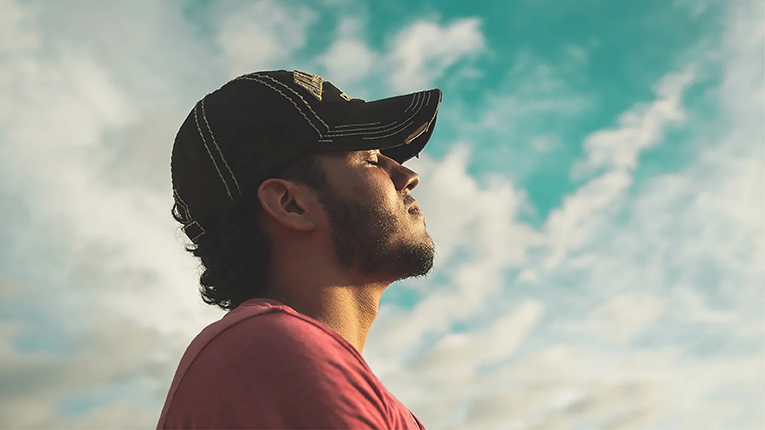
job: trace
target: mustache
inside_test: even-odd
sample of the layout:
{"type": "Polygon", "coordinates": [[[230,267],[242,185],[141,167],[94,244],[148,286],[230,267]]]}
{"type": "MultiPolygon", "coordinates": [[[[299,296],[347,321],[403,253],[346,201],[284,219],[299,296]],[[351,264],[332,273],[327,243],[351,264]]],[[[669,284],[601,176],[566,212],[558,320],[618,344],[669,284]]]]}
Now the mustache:
{"type": "Polygon", "coordinates": [[[416,201],[411,195],[408,194],[404,196],[404,205],[407,207],[416,201]]]}

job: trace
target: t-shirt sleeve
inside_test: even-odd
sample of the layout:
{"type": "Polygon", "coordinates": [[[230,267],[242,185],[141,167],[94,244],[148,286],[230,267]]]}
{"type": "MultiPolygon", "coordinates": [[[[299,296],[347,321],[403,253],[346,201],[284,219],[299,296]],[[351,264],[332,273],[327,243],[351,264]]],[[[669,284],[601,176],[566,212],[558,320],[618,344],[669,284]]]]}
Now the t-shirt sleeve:
{"type": "Polygon", "coordinates": [[[240,428],[383,429],[392,427],[389,411],[379,387],[354,354],[344,345],[323,329],[309,322],[285,313],[276,312],[247,319],[236,324],[215,337],[196,358],[179,385],[167,425],[188,428],[240,428]]]}

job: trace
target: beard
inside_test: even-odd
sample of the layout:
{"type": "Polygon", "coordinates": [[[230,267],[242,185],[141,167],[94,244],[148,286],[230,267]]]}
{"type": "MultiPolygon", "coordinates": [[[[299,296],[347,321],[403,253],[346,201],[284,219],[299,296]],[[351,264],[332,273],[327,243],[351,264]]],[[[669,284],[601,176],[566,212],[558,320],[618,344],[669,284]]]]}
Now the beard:
{"type": "Polygon", "coordinates": [[[332,231],[331,236],[335,251],[341,264],[359,271],[365,276],[376,274],[393,277],[394,281],[414,277],[423,277],[432,269],[435,252],[435,248],[431,238],[425,233],[426,240],[419,240],[409,237],[399,240],[392,239],[403,229],[401,217],[381,207],[368,206],[357,202],[342,199],[333,192],[320,192],[320,199],[328,216],[332,231]]]}

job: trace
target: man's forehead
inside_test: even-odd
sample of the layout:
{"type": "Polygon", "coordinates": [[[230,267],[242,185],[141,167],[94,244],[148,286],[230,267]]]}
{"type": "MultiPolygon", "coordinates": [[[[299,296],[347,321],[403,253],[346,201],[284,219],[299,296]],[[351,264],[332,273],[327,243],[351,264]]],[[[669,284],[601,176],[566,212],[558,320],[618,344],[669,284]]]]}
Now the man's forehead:
{"type": "Polygon", "coordinates": [[[377,149],[371,149],[369,150],[365,150],[353,151],[352,150],[351,155],[362,156],[375,155],[379,155],[381,150],[377,149]]]}
{"type": "Polygon", "coordinates": [[[342,152],[326,152],[319,154],[331,158],[337,158],[354,159],[368,157],[374,155],[381,155],[381,151],[378,149],[372,149],[368,150],[362,150],[342,152]]]}

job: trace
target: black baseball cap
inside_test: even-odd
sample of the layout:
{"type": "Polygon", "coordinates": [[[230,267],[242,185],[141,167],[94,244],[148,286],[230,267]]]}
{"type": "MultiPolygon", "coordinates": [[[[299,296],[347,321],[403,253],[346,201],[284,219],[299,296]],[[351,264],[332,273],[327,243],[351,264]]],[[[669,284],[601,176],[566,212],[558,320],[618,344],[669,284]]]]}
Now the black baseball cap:
{"type": "Polygon", "coordinates": [[[195,243],[215,221],[219,210],[260,185],[266,179],[307,153],[350,151],[379,149],[381,153],[402,163],[419,154],[432,134],[442,94],[440,89],[427,90],[368,102],[348,95],[320,76],[300,71],[279,70],[249,73],[234,79],[199,101],[182,124],[174,142],[171,163],[173,195],[185,234],[195,243]]]}

